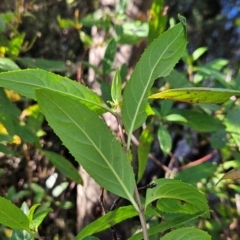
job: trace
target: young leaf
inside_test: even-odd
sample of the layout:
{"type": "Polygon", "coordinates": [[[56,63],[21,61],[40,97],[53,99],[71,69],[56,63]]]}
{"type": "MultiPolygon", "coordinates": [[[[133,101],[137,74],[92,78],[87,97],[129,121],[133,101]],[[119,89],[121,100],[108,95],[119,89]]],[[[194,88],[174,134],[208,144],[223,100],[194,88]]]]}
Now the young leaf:
{"type": "Polygon", "coordinates": [[[38,232],[38,228],[42,222],[49,212],[54,211],[50,208],[48,208],[46,209],[41,211],[36,213],[37,214],[34,214],[32,222],[30,222],[30,226],[31,230],[37,233],[38,232]]]}
{"type": "Polygon", "coordinates": [[[107,47],[106,50],[103,60],[103,75],[105,76],[111,72],[112,65],[116,52],[117,48],[116,47],[116,43],[114,39],[112,38],[109,42],[107,47]]]}
{"type": "Polygon", "coordinates": [[[8,200],[2,197],[0,197],[0,224],[2,224],[8,227],[15,229],[24,230],[29,231],[29,221],[27,217],[17,206],[13,204],[8,200]]]}
{"type": "Polygon", "coordinates": [[[34,204],[30,209],[28,214],[28,218],[30,223],[32,222],[34,213],[37,207],[41,205],[42,204],[34,204]]]}
{"type": "Polygon", "coordinates": [[[163,151],[164,155],[165,155],[169,154],[172,148],[172,140],[171,136],[167,130],[163,125],[160,125],[158,129],[158,138],[161,149],[163,151]]]}
{"type": "Polygon", "coordinates": [[[141,179],[144,173],[148,159],[148,155],[150,151],[151,143],[152,145],[153,139],[152,129],[151,125],[148,125],[142,132],[139,139],[138,154],[138,178],[137,182],[139,182],[141,179]]]}
{"type": "Polygon", "coordinates": [[[161,240],[174,240],[178,239],[191,240],[201,239],[202,240],[211,240],[211,236],[206,232],[205,231],[194,228],[193,228],[187,227],[189,228],[184,228],[175,230],[169,233],[168,233],[161,238],[161,240]]]}
{"type": "Polygon", "coordinates": [[[134,208],[133,206],[124,206],[126,207],[121,207],[113,211],[111,211],[106,214],[100,218],[88,225],[79,233],[75,239],[76,240],[80,240],[85,239],[85,237],[104,230],[111,227],[120,222],[129,218],[131,218],[138,215],[138,213],[134,208]]]}
{"type": "Polygon", "coordinates": [[[196,188],[191,185],[182,182],[177,180],[169,179],[158,179],[153,182],[158,185],[155,188],[147,190],[145,209],[147,205],[153,201],[158,199],[157,206],[160,210],[169,213],[180,213],[193,214],[204,211],[208,210],[208,207],[206,199],[203,194],[199,192],[196,188]]]}
{"type": "Polygon", "coordinates": [[[172,89],[168,90],[149,96],[149,99],[170,99],[176,101],[186,102],[193,103],[202,103],[209,104],[211,103],[220,104],[225,102],[228,101],[231,96],[240,96],[240,91],[232,90],[228,89],[214,88],[181,88],[179,89],[172,89]]]}
{"type": "Polygon", "coordinates": [[[65,176],[71,179],[77,183],[79,184],[83,184],[83,181],[77,170],[72,164],[72,163],[62,156],[53,152],[47,151],[43,151],[43,152],[48,158],[55,167],[65,176]]]}
{"type": "Polygon", "coordinates": [[[67,96],[79,101],[87,107],[92,110],[99,114],[106,112],[99,96],[94,92],[88,88],[82,85],[67,78],[48,72],[38,69],[30,69],[26,70],[15,71],[0,73],[0,86],[13,90],[26,97],[33,99],[35,99],[35,89],[49,89],[55,92],[59,92],[67,95],[67,96]]]}
{"type": "Polygon", "coordinates": [[[133,171],[127,156],[118,140],[115,138],[106,125],[98,116],[83,105],[78,103],[73,99],[54,91],[44,89],[36,90],[36,97],[39,103],[41,109],[51,126],[75,158],[83,167],[95,181],[99,183],[100,185],[113,193],[129,200],[135,205],[136,209],[138,208],[133,197],[134,188],[135,184],[133,171]]]}
{"type": "Polygon", "coordinates": [[[117,67],[112,83],[111,90],[111,96],[113,101],[117,106],[121,98],[122,82],[119,70],[117,67]]]}
{"type": "MultiPolygon", "coordinates": [[[[164,221],[157,225],[149,228],[148,231],[148,236],[151,236],[155,234],[160,233],[169,229],[178,227],[182,226],[186,223],[199,217],[202,216],[208,212],[202,212],[200,213],[199,213],[191,215],[184,215],[170,220],[164,221]]],[[[140,232],[127,239],[130,240],[141,240],[143,239],[142,232],[140,232]]]]}
{"type": "Polygon", "coordinates": [[[128,145],[130,145],[130,141],[132,132],[139,127],[140,127],[145,120],[147,116],[145,112],[147,104],[147,97],[155,79],[159,77],[163,77],[168,75],[171,71],[182,55],[185,49],[186,45],[186,41],[184,31],[184,26],[180,23],[178,24],[161,35],[155,40],[153,41],[143,54],[140,60],[137,64],[125,89],[123,97],[123,103],[122,112],[123,122],[126,129],[129,135],[128,138],[128,145]]]}

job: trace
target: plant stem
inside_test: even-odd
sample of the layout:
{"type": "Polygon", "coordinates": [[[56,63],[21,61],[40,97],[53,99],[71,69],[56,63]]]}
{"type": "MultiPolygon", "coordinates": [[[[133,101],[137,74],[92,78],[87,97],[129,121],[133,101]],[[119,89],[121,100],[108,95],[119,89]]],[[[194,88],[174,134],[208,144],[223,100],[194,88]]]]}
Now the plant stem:
{"type": "Polygon", "coordinates": [[[134,189],[135,197],[136,201],[139,207],[139,216],[141,224],[142,229],[143,237],[144,240],[149,240],[148,235],[146,222],[144,212],[144,207],[142,206],[139,194],[137,187],[136,185],[135,187],[135,191],[134,189]]]}

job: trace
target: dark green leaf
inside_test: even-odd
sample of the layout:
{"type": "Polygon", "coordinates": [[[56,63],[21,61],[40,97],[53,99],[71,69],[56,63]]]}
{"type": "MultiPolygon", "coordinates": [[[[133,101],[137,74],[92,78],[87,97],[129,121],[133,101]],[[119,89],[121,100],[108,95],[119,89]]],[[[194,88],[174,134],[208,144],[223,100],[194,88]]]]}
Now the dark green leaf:
{"type": "Polygon", "coordinates": [[[175,89],[176,88],[183,88],[190,87],[192,86],[188,79],[187,79],[183,73],[181,73],[174,69],[169,75],[164,78],[165,81],[170,84],[171,87],[175,89]]]}
{"type": "Polygon", "coordinates": [[[149,155],[151,145],[153,141],[153,137],[151,123],[142,131],[142,132],[139,139],[138,154],[138,176],[137,181],[138,183],[141,179],[144,173],[148,159],[148,153],[149,155]]]}
{"type": "Polygon", "coordinates": [[[182,55],[185,49],[186,45],[186,40],[184,34],[184,28],[181,23],[180,23],[175,26],[164,33],[154,41],[150,45],[147,49],[143,54],[140,60],[135,68],[127,85],[124,92],[123,101],[122,113],[123,121],[125,127],[128,133],[128,145],[130,145],[130,141],[132,132],[139,127],[140,127],[145,120],[147,116],[145,112],[147,105],[147,97],[155,79],[162,76],[167,76],[171,71],[182,55]]]}
{"type": "Polygon", "coordinates": [[[111,227],[118,223],[123,221],[124,220],[131,218],[138,215],[138,213],[134,208],[133,206],[124,206],[126,207],[121,207],[113,211],[108,212],[108,213],[95,221],[86,226],[77,236],[75,239],[76,240],[81,240],[85,238],[85,237],[104,230],[111,227]]]}
{"type": "Polygon", "coordinates": [[[135,184],[133,171],[127,156],[124,151],[121,145],[102,120],[98,116],[83,105],[78,103],[73,99],[54,91],[44,89],[36,90],[36,96],[40,106],[49,123],[60,138],[75,158],[83,167],[95,181],[99,183],[103,187],[115,194],[130,200],[134,204],[137,209],[133,194],[135,184]]]}
{"type": "Polygon", "coordinates": [[[49,60],[38,58],[31,58],[25,57],[27,58],[16,58],[16,61],[22,66],[26,68],[39,68],[48,71],[59,72],[63,72],[67,70],[65,63],[63,61],[59,61],[49,60]]]}
{"type": "Polygon", "coordinates": [[[149,189],[147,191],[145,207],[153,201],[158,199],[157,206],[161,211],[169,213],[178,213],[193,214],[204,211],[208,210],[208,207],[206,199],[203,194],[199,192],[196,188],[191,185],[182,182],[177,180],[169,179],[158,179],[153,182],[158,185],[155,188],[149,189]]]}
{"type": "Polygon", "coordinates": [[[161,240],[177,240],[175,239],[184,240],[211,240],[211,236],[206,232],[205,231],[194,228],[188,228],[190,227],[186,228],[178,229],[169,233],[168,233],[161,238],[161,240]]]}
{"type": "MultiPolygon", "coordinates": [[[[162,223],[155,225],[157,226],[151,227],[148,231],[148,235],[151,236],[155,234],[160,233],[169,229],[182,226],[186,223],[199,217],[207,213],[208,212],[201,212],[196,214],[190,215],[186,215],[174,218],[174,219],[169,220],[161,222],[162,223]]],[[[143,239],[142,234],[142,232],[141,232],[134,235],[130,238],[127,240],[141,240],[143,239]]],[[[186,239],[181,239],[184,240],[186,239]]]]}
{"type": "Polygon", "coordinates": [[[48,72],[38,69],[36,70],[31,69],[27,70],[14,71],[5,73],[0,73],[0,86],[10,89],[19,93],[20,94],[32,99],[35,99],[35,90],[40,88],[43,89],[48,89],[65,94],[70,97],[78,101],[99,114],[101,114],[106,111],[99,96],[94,92],[82,85],[67,78],[48,72]]]}
{"type": "Polygon", "coordinates": [[[29,221],[27,217],[17,206],[13,204],[8,200],[2,197],[0,197],[0,224],[2,224],[6,226],[14,229],[25,230],[29,231],[29,221]]]}
{"type": "Polygon", "coordinates": [[[71,162],[62,156],[53,152],[47,151],[43,151],[43,152],[48,158],[55,167],[65,176],[71,179],[77,183],[79,184],[83,184],[83,181],[77,169],[73,166],[71,162]]]}
{"type": "Polygon", "coordinates": [[[112,38],[108,43],[103,60],[103,75],[105,76],[111,72],[112,68],[112,64],[115,57],[116,52],[117,48],[115,40],[112,38]]]}
{"type": "MultiPolygon", "coordinates": [[[[177,114],[182,116],[182,120],[179,116],[175,120],[177,121],[172,121],[175,119],[171,118],[171,121],[181,123],[199,132],[212,132],[216,131],[223,130],[225,127],[221,121],[214,117],[201,112],[193,111],[195,110],[180,109],[176,109],[171,112],[176,114],[170,114],[173,115],[177,114]]],[[[170,120],[169,115],[166,119],[170,120]]]]}

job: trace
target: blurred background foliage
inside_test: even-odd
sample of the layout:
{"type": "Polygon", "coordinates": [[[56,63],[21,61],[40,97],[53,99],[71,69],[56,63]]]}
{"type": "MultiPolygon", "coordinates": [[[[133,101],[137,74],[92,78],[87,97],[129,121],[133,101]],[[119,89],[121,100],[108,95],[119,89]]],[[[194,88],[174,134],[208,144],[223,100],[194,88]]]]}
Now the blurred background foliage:
{"type": "MultiPolygon", "coordinates": [[[[131,19],[125,15],[125,7],[130,1],[120,1],[115,11],[115,5],[110,3],[104,6],[97,1],[81,0],[3,0],[0,4],[0,71],[30,68],[39,68],[61,74],[86,85],[91,86],[88,80],[89,68],[94,70],[100,91],[104,100],[109,100],[109,81],[107,77],[111,73],[114,56],[120,46],[127,44],[137,47],[141,45],[146,46],[157,36],[176,22],[178,13],[186,17],[188,42],[187,51],[173,72],[164,79],[158,79],[151,92],[161,89],[196,86],[219,87],[240,90],[239,66],[240,62],[239,42],[240,28],[240,0],[217,0],[205,1],[183,0],[155,0],[151,10],[139,7],[138,13],[131,19]],[[97,45],[107,48],[102,66],[94,66],[89,63],[88,53],[96,44],[91,35],[92,26],[105,32],[105,39],[97,45]],[[109,40],[115,39],[114,43],[109,40]]],[[[210,232],[214,239],[240,239],[240,233],[240,190],[238,181],[222,182],[215,186],[226,171],[240,167],[240,113],[239,100],[233,99],[221,106],[217,105],[174,103],[168,100],[152,102],[153,117],[148,119],[147,126],[140,139],[147,148],[143,165],[147,164],[139,185],[145,185],[155,177],[175,177],[196,186],[207,195],[210,207],[213,211],[210,219],[191,223],[210,232]],[[151,140],[144,135],[150,132],[151,140]]],[[[42,207],[52,207],[53,211],[43,223],[40,234],[48,239],[73,239],[77,232],[76,182],[66,176],[52,159],[43,154],[42,149],[51,151],[65,157],[77,168],[76,162],[47,124],[34,101],[30,101],[11,91],[0,89],[0,195],[6,197],[20,206],[24,200],[30,205],[41,202],[42,207]]],[[[10,230],[0,225],[0,239],[9,239],[10,230]]],[[[124,65],[120,66],[122,78],[126,79],[131,69],[124,65]]],[[[91,211],[95,217],[101,216],[101,209],[99,205],[91,211]]],[[[159,239],[159,236],[153,236],[152,240],[159,239]]],[[[145,2],[137,1],[142,7],[145,2]]],[[[166,219],[173,217],[165,214],[166,219]]]]}

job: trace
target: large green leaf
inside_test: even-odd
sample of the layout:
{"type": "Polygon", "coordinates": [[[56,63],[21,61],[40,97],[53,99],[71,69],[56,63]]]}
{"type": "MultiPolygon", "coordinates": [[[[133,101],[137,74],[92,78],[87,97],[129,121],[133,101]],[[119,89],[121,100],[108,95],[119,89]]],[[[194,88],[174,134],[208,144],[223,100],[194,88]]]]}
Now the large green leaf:
{"type": "Polygon", "coordinates": [[[159,99],[169,99],[173,100],[178,101],[193,103],[203,103],[208,104],[212,103],[219,104],[228,101],[231,96],[240,96],[240,91],[232,90],[228,89],[214,88],[182,88],[178,89],[172,89],[168,90],[149,96],[150,99],[156,98],[159,99]]]}
{"type": "Polygon", "coordinates": [[[122,113],[123,121],[125,127],[129,135],[128,144],[129,144],[132,132],[139,127],[145,120],[147,116],[145,112],[147,104],[149,91],[152,86],[155,79],[159,77],[166,76],[169,74],[182,55],[184,51],[186,46],[186,42],[184,30],[185,27],[180,23],[175,26],[164,33],[150,44],[150,45],[147,49],[143,54],[141,58],[133,72],[124,92],[123,101],[122,113]]]}
{"type": "Polygon", "coordinates": [[[15,205],[8,200],[2,197],[0,197],[0,224],[2,224],[6,226],[14,229],[25,230],[29,231],[29,221],[26,215],[15,205]]]}
{"type": "Polygon", "coordinates": [[[114,135],[110,131],[107,126],[98,116],[83,105],[78,103],[73,99],[54,91],[44,89],[36,90],[36,97],[39,103],[41,109],[51,126],[75,158],[83,167],[95,181],[99,183],[103,187],[117,195],[130,200],[135,206],[137,210],[138,208],[133,197],[134,188],[135,184],[133,170],[127,157],[121,145],[114,135]]]}
{"type": "Polygon", "coordinates": [[[76,240],[81,240],[85,238],[85,237],[104,230],[111,227],[120,222],[129,218],[130,218],[134,217],[138,215],[138,213],[134,208],[133,206],[124,206],[126,207],[121,207],[116,210],[108,212],[108,213],[95,221],[88,225],[79,233],[75,239],[76,240]]]}
{"type": "Polygon", "coordinates": [[[83,104],[90,109],[100,114],[106,111],[99,96],[94,92],[86,87],[65,77],[60,76],[43,70],[37,69],[30,69],[24,70],[15,71],[0,73],[0,86],[13,90],[26,97],[33,99],[35,99],[35,90],[40,88],[52,90],[56,92],[60,92],[65,94],[69,97],[71,97],[83,104]]]}
{"type": "MultiPolygon", "coordinates": [[[[191,215],[185,215],[171,219],[172,220],[163,221],[155,226],[149,228],[148,231],[148,236],[154,235],[155,234],[160,233],[169,229],[183,226],[184,224],[201,216],[202,216],[208,212],[201,212],[191,215]]],[[[143,239],[142,232],[140,232],[127,239],[130,240],[141,240],[143,239]]]]}
{"type": "Polygon", "coordinates": [[[163,240],[199,240],[211,240],[211,236],[206,232],[205,231],[194,228],[191,228],[190,227],[186,228],[178,229],[169,233],[168,233],[161,238],[163,240]]]}
{"type": "Polygon", "coordinates": [[[153,201],[158,199],[157,206],[159,210],[169,213],[176,213],[195,214],[195,213],[208,210],[208,207],[206,199],[203,194],[199,192],[196,188],[188,184],[177,180],[169,179],[158,179],[153,182],[158,185],[155,188],[149,189],[147,191],[145,207],[153,201]]]}

